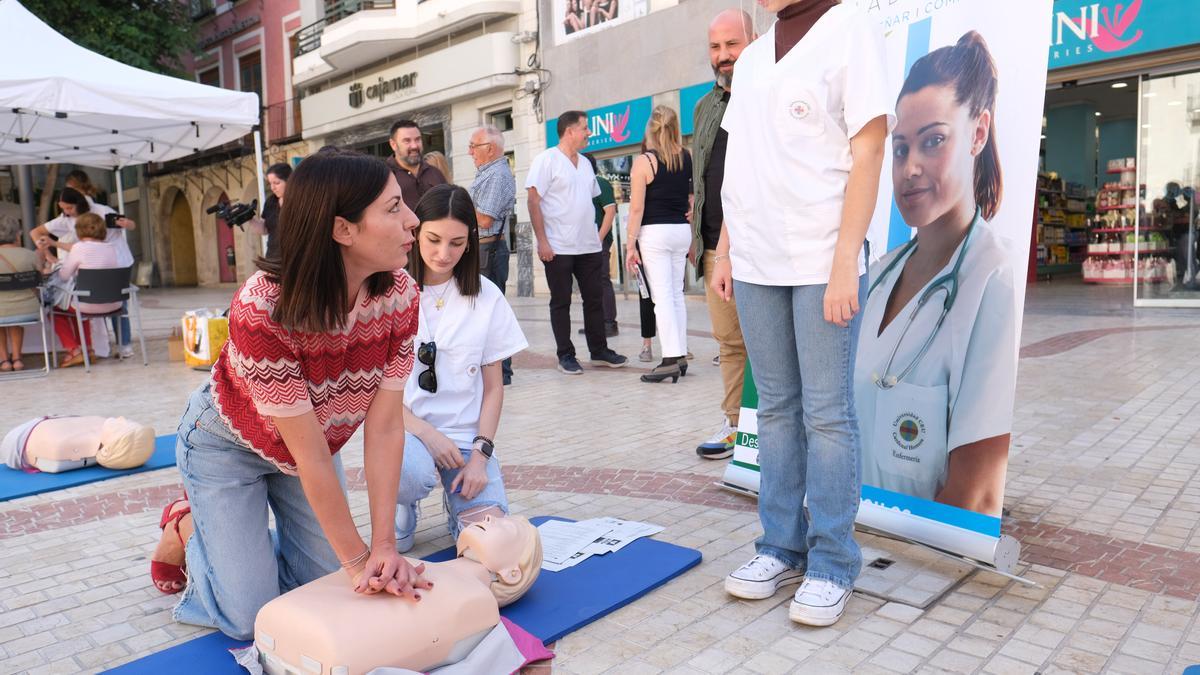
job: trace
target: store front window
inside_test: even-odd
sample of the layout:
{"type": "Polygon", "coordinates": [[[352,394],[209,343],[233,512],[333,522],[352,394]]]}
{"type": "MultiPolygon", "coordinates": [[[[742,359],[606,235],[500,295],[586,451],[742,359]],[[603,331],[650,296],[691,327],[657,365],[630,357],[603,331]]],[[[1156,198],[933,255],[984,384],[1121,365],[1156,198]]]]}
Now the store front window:
{"type": "Polygon", "coordinates": [[[1141,83],[1140,136],[1137,178],[1140,186],[1137,204],[1137,224],[1134,242],[1139,250],[1136,261],[1135,304],[1145,306],[1169,306],[1200,307],[1200,260],[1197,253],[1200,240],[1196,191],[1200,184],[1200,72],[1144,78],[1141,83]]]}

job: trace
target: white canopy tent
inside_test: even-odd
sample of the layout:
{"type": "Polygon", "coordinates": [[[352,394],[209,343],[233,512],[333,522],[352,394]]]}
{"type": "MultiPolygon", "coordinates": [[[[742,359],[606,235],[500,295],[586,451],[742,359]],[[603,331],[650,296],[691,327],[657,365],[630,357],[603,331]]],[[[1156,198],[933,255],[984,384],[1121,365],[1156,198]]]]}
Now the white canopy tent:
{"type": "MultiPolygon", "coordinates": [[[[71,163],[115,170],[119,208],[125,210],[119,169],[130,165],[171,160],[236,140],[254,130],[256,156],[261,167],[261,140],[257,129],[260,106],[257,94],[232,91],[140,70],[87,50],[47,26],[15,0],[0,0],[0,164],[20,165],[52,163],[71,163]]],[[[264,196],[261,169],[258,173],[260,205],[264,196]]]]}

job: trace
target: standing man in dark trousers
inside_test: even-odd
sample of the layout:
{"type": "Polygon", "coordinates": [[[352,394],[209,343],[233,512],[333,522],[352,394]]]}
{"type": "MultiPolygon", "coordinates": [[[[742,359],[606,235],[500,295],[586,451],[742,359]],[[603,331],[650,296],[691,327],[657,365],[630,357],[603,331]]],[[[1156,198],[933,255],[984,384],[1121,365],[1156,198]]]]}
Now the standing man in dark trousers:
{"type": "MultiPolygon", "coordinates": [[[[727,135],[721,124],[729,99],[734,66],[743,49],[756,38],[750,16],[741,10],[727,9],[716,16],[710,24],[708,37],[710,60],[716,79],[715,87],[697,103],[695,110],[695,132],[693,137],[694,205],[691,221],[694,232],[693,251],[703,251],[700,259],[695,261],[699,275],[712,268],[724,218],[721,199],[727,135]]],[[[713,335],[719,346],[719,362],[724,388],[722,425],[708,440],[698,446],[696,452],[701,458],[717,460],[730,457],[733,453],[739,420],[746,361],[746,349],[733,296],[727,302],[705,282],[706,295],[713,335]]]]}
{"type": "Polygon", "coordinates": [[[423,160],[423,143],[420,128],[415,122],[405,119],[394,123],[390,129],[389,144],[394,154],[385,161],[396,177],[401,188],[403,200],[410,210],[415,210],[417,204],[426,191],[434,186],[447,183],[445,176],[437,169],[423,160]]]}
{"type": "MultiPolygon", "coordinates": [[[[507,240],[506,224],[515,207],[515,179],[505,153],[503,133],[495,126],[485,125],[471,134],[468,149],[478,171],[469,190],[475,207],[479,233],[480,273],[505,293],[509,270],[510,251],[507,240]]],[[[507,358],[502,362],[503,384],[510,385],[513,373],[511,358],[507,358]]]]}
{"type": "MultiPolygon", "coordinates": [[[[614,241],[613,230],[617,214],[617,207],[614,190],[610,180],[599,174],[596,160],[592,154],[584,153],[596,175],[596,179],[601,193],[592,199],[595,212],[595,221],[602,244],[602,256],[604,260],[602,294],[606,337],[614,337],[618,334],[615,295],[611,277],[611,249],[614,241]]],[[[580,329],[579,333],[584,334],[586,330],[580,329]]]]}
{"type": "Polygon", "coordinates": [[[572,293],[572,277],[578,284],[583,302],[584,324],[591,364],[615,368],[626,366],[627,358],[609,348],[605,336],[602,291],[603,267],[602,246],[594,221],[593,199],[600,190],[590,163],[579,154],[587,146],[590,133],[587,114],[581,111],[567,111],[557,119],[558,144],[539,154],[532,163],[526,181],[530,217],[537,240],[537,255],[543,262],[550,291],[551,326],[555,337],[559,371],[569,375],[582,374],[570,333],[570,309],[572,293]]]}

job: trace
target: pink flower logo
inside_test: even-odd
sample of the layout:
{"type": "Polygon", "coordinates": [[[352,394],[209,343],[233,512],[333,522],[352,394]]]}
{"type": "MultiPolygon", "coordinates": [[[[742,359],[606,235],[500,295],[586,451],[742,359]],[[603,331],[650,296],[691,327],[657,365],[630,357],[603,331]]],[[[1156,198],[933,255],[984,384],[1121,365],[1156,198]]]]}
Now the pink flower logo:
{"type": "Polygon", "coordinates": [[[1143,0],[1133,0],[1128,6],[1117,4],[1110,15],[1109,7],[1102,8],[1101,13],[1103,18],[1095,28],[1094,32],[1085,20],[1083,27],[1088,34],[1095,33],[1092,38],[1093,44],[1103,52],[1114,52],[1123,50],[1134,44],[1141,38],[1143,32],[1140,28],[1128,39],[1124,39],[1125,34],[1139,15],[1143,0]]]}
{"type": "Polygon", "coordinates": [[[610,135],[613,142],[620,143],[625,141],[630,137],[630,133],[627,128],[631,110],[629,105],[622,115],[616,115],[614,119],[612,129],[610,135]]]}

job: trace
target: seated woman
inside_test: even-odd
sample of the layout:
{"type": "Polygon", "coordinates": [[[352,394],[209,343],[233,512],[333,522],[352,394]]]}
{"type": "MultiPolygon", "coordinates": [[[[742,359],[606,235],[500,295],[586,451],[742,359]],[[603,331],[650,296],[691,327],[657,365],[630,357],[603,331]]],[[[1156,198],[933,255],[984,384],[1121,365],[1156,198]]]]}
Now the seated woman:
{"type": "MultiPolygon", "coordinates": [[[[116,247],[106,241],[106,229],[104,219],[90,211],[75,218],[75,230],[77,241],[71,248],[56,273],[61,280],[72,280],[80,269],[106,269],[121,268],[116,247]]],[[[68,350],[67,358],[59,365],[64,368],[84,364],[83,348],[92,349],[91,331],[89,322],[84,321],[82,341],[78,331],[78,323],[73,316],[55,314],[53,323],[55,332],[64,348],[68,350]]],[[[98,314],[112,312],[121,308],[122,303],[92,303],[77,301],[79,312],[98,314]]]]}
{"type": "MultiPolygon", "coordinates": [[[[5,326],[6,323],[36,321],[41,310],[39,300],[35,289],[0,291],[0,372],[24,370],[25,366],[21,358],[25,326],[5,326]]],[[[0,275],[36,271],[39,267],[37,255],[32,251],[21,247],[21,227],[18,219],[0,214],[0,275]]]]}
{"type": "Polygon", "coordinates": [[[109,469],[128,469],[143,465],[154,451],[155,437],[153,429],[122,417],[110,418],[94,416],[37,417],[12,429],[0,441],[0,461],[17,471],[58,473],[97,464],[109,469]]]}
{"type": "MultiPolygon", "coordinates": [[[[320,662],[327,672],[366,673],[377,667],[405,668],[419,673],[461,661],[500,624],[499,609],[521,598],[537,579],[543,558],[538,530],[521,516],[488,518],[464,529],[457,539],[458,558],[446,562],[426,563],[424,576],[432,585],[420,603],[399,602],[391,598],[368,598],[350,593],[336,574],[321,578],[275,599],[262,608],[255,623],[255,645],[265,672],[271,675],[304,671],[301,661],[320,662]]],[[[491,661],[484,672],[515,672],[521,665],[491,661]]]]}
{"type": "Polygon", "coordinates": [[[409,378],[405,391],[405,453],[396,518],[396,533],[400,551],[412,549],[418,503],[441,481],[445,489],[445,503],[451,536],[456,538],[463,524],[491,515],[502,516],[509,510],[497,460],[492,456],[503,400],[502,361],[528,346],[512,310],[496,285],[479,274],[478,229],[473,202],[465,189],[448,183],[429,190],[417,205],[418,230],[415,255],[411,256],[411,269],[422,288],[417,339],[418,372],[409,378]]]}
{"type": "Polygon", "coordinates": [[[333,149],[307,157],[293,173],[280,219],[280,257],[258,260],[259,268],[234,295],[229,314],[229,334],[209,378],[193,392],[178,428],[176,456],[187,498],[164,509],[160,545],[152,556],[151,577],[165,594],[187,588],[172,614],[178,622],[217,628],[234,639],[249,639],[259,609],[280,594],[342,568],[343,587],[362,593],[389,593],[413,602],[428,585],[395,548],[394,518],[404,439],[403,388],[411,367],[417,320],[415,283],[404,270],[416,220],[404,204],[400,186],[381,159],[333,149]],[[363,459],[369,498],[371,539],[363,541],[350,511],[338,451],[365,424],[363,459]]]}

